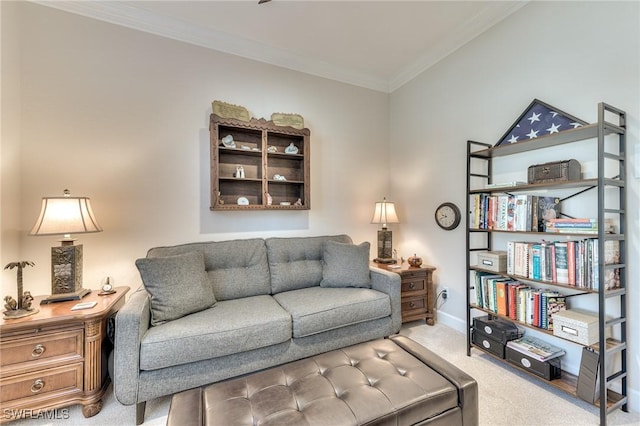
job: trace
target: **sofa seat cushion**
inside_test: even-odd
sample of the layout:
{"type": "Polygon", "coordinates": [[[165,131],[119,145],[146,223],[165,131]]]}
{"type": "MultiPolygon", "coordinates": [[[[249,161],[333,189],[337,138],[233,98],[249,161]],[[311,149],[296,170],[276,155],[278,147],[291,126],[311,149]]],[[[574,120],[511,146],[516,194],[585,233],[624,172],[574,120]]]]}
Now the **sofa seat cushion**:
{"type": "Polygon", "coordinates": [[[387,294],[370,289],[360,288],[323,288],[318,286],[285,292],[273,296],[283,308],[291,314],[293,326],[293,338],[299,338],[355,324],[386,317],[391,315],[391,307],[390,300],[387,294]]]}
{"type": "Polygon", "coordinates": [[[218,302],[213,307],[149,329],[143,337],[140,350],[140,370],[152,370],[224,356],[285,342],[291,339],[291,316],[270,296],[255,296],[246,298],[218,302]]]}

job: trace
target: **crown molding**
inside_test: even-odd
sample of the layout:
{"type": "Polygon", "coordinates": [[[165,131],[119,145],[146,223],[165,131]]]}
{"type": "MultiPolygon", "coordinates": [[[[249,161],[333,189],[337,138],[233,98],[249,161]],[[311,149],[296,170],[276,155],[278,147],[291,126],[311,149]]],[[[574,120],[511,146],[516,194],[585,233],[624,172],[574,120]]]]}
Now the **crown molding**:
{"type": "Polygon", "coordinates": [[[527,4],[528,0],[514,2],[507,7],[501,2],[488,2],[487,6],[479,13],[459,26],[436,46],[388,80],[374,77],[366,73],[300,55],[285,49],[280,49],[255,41],[185,22],[181,20],[151,13],[127,3],[107,1],[55,1],[29,0],[34,3],[48,7],[172,39],[261,62],[332,80],[390,94],[491,27],[527,4]]]}
{"type": "Polygon", "coordinates": [[[128,4],[118,2],[78,1],[52,1],[32,0],[33,3],[141,31],[261,62],[377,91],[388,93],[389,87],[387,80],[375,78],[367,74],[299,55],[284,49],[280,49],[258,42],[189,23],[173,18],[157,15],[128,4]]]}
{"type": "Polygon", "coordinates": [[[431,49],[392,77],[388,83],[389,87],[389,92],[393,92],[468,43],[483,33],[527,4],[530,0],[515,1],[506,8],[502,2],[490,2],[481,12],[464,22],[460,23],[456,29],[447,35],[447,39],[436,45],[431,49]]]}

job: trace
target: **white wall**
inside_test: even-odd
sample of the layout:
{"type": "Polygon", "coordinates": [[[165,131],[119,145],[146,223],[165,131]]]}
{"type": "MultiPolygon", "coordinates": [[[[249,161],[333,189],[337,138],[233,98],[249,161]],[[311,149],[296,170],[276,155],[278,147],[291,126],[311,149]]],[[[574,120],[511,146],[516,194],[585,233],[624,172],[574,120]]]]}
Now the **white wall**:
{"type": "MultiPolygon", "coordinates": [[[[3,118],[0,122],[0,168],[0,198],[2,207],[0,211],[0,256],[2,268],[10,261],[20,260],[20,218],[20,113],[21,109],[19,77],[19,49],[20,41],[17,35],[17,21],[15,8],[0,6],[0,30],[1,44],[0,73],[2,77],[0,84],[0,114],[3,118]]],[[[1,269],[0,276],[0,281],[12,279],[15,287],[16,271],[1,269]]],[[[6,295],[3,291],[0,298],[6,295]]]]}
{"type": "MultiPolygon", "coordinates": [[[[454,201],[464,212],[466,184],[466,143],[467,139],[495,143],[533,99],[537,98],[589,122],[597,121],[597,102],[604,101],[625,110],[628,114],[629,188],[628,192],[629,262],[629,379],[631,407],[640,412],[640,311],[633,308],[640,298],[640,267],[634,260],[639,258],[639,171],[632,160],[639,155],[640,77],[639,57],[640,47],[640,11],[638,2],[533,2],[445,59],[391,95],[391,193],[406,211],[401,230],[402,244],[423,255],[425,262],[437,267],[435,278],[437,285],[450,287],[449,298],[439,312],[439,319],[461,330],[465,329],[465,240],[464,223],[452,232],[442,231],[434,222],[434,210],[443,201],[454,201]]],[[[577,369],[579,352],[574,349],[568,363],[577,369]]]]}
{"type": "MultiPolygon", "coordinates": [[[[59,244],[54,237],[33,237],[27,235],[38,215],[42,196],[59,196],[66,187],[75,195],[89,196],[104,232],[75,236],[84,247],[84,287],[96,289],[105,275],[114,277],[116,285],[138,286],[140,280],[133,260],[144,256],[149,247],[200,240],[349,233],[355,242],[370,241],[375,249],[376,226],[369,223],[375,201],[385,196],[388,185],[388,95],[232,56],[28,3],[22,2],[5,7],[15,9],[19,20],[2,43],[20,39],[19,74],[2,75],[4,84],[20,87],[21,115],[2,115],[3,122],[19,120],[21,153],[11,178],[19,190],[2,187],[2,213],[19,212],[18,239],[8,241],[16,248],[2,251],[2,264],[15,260],[14,255],[36,262],[36,267],[25,270],[25,289],[35,294],[50,294],[50,247],[59,244]],[[300,113],[311,132],[311,211],[210,212],[209,208],[209,116],[213,99],[245,106],[254,116],[269,118],[272,112],[300,113]]],[[[15,272],[3,276],[1,294],[15,293],[15,272]]],[[[3,137],[2,150],[17,147],[3,137]]],[[[6,230],[3,221],[3,245],[6,230]]]]}

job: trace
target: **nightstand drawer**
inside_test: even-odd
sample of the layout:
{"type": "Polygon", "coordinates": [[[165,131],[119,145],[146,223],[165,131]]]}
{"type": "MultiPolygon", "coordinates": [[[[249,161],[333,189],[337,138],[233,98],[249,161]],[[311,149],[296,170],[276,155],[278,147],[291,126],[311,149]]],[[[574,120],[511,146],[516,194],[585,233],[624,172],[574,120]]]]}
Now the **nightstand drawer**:
{"type": "Polygon", "coordinates": [[[427,287],[427,283],[425,277],[421,277],[406,279],[403,275],[401,285],[401,291],[403,296],[405,296],[409,293],[426,293],[427,287]]]}
{"type": "Polygon", "coordinates": [[[427,270],[425,269],[417,269],[413,270],[409,269],[411,270],[406,270],[401,272],[402,278],[403,280],[407,279],[409,280],[426,279],[427,275],[427,270]]]}
{"type": "Polygon", "coordinates": [[[48,333],[29,334],[30,337],[6,339],[0,345],[0,364],[3,377],[15,373],[24,368],[32,370],[39,365],[47,365],[57,361],[64,360],[68,361],[74,358],[82,359],[83,353],[83,328],[77,328],[67,331],[59,331],[48,333]]]}
{"type": "Polygon", "coordinates": [[[427,311],[427,300],[426,296],[424,297],[411,298],[405,299],[403,298],[401,302],[401,307],[403,314],[403,318],[406,314],[407,317],[417,313],[423,313],[427,311]]]}
{"type": "Polygon", "coordinates": [[[82,392],[83,384],[83,363],[79,362],[74,364],[38,371],[31,373],[14,376],[6,379],[0,380],[0,399],[5,406],[24,398],[45,397],[52,392],[69,394],[75,392],[82,392]]]}

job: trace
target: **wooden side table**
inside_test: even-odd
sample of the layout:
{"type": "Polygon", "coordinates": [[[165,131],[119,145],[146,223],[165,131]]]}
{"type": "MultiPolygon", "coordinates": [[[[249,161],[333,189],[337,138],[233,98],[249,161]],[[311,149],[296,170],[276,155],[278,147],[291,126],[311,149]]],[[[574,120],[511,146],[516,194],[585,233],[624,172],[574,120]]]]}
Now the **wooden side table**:
{"type": "Polygon", "coordinates": [[[436,317],[435,308],[435,298],[432,275],[436,268],[428,265],[423,265],[420,267],[412,267],[405,263],[398,265],[389,265],[372,262],[373,266],[393,272],[398,273],[401,277],[401,300],[402,322],[406,322],[424,319],[428,325],[434,325],[436,317]],[[394,266],[401,266],[395,269],[394,266]]]}
{"type": "Polygon", "coordinates": [[[107,372],[107,356],[112,346],[107,337],[107,319],[123,306],[129,287],[117,287],[115,293],[101,296],[95,290],[79,301],[71,301],[40,305],[40,301],[47,296],[37,296],[32,304],[40,310],[37,314],[17,319],[0,319],[0,422],[22,417],[37,416],[46,410],[77,404],[83,404],[82,412],[85,417],[95,416],[102,409],[102,398],[110,381],[107,372]],[[97,305],[93,308],[73,311],[72,307],[78,303],[96,301],[97,305]]]}

